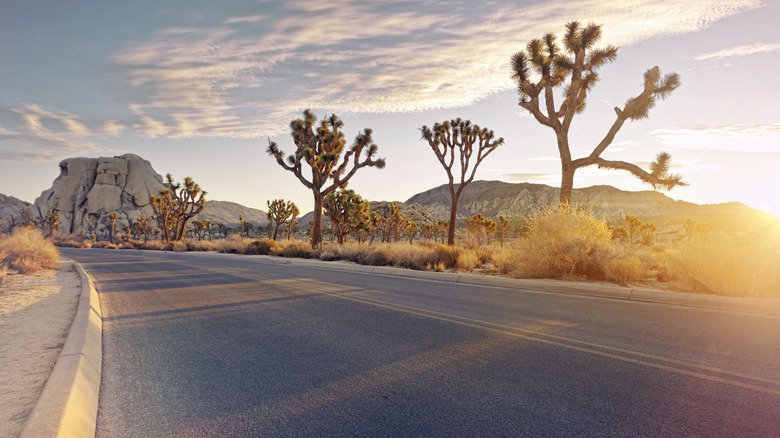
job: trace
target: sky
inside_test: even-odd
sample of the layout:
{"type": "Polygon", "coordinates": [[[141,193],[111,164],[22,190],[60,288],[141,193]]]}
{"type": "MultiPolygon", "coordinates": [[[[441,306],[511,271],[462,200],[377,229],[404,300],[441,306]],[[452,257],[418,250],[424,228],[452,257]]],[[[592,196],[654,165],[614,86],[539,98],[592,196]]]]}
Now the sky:
{"type": "MultiPolygon", "coordinates": [[[[412,195],[446,183],[446,174],[420,133],[420,127],[460,117],[492,130],[506,141],[479,166],[476,179],[542,183],[560,187],[560,167],[554,133],[520,108],[515,84],[511,81],[510,58],[530,40],[551,32],[561,36],[569,20],[602,25],[603,36],[598,46],[618,45],[618,59],[602,68],[585,111],[576,117],[569,136],[574,158],[587,156],[615,121],[614,108],[641,91],[643,73],[654,66],[680,74],[682,85],[652,110],[648,119],[627,122],[602,157],[647,166],[661,150],[671,153],[674,172],[682,173],[689,186],[666,192],[672,198],[703,204],[737,201],[780,216],[780,90],[775,81],[780,67],[780,2],[767,0],[397,1],[267,1],[149,0],[119,1],[3,0],[0,4],[0,188],[0,192],[32,203],[59,175],[58,162],[69,157],[110,157],[132,152],[150,161],[159,174],[193,178],[213,200],[231,201],[262,210],[273,199],[293,200],[304,212],[313,208],[312,193],[265,152],[271,140],[288,154],[295,151],[288,125],[308,107],[320,118],[338,114],[349,144],[364,128],[370,128],[386,169],[361,168],[348,185],[368,200],[406,201],[412,195]]],[[[651,190],[628,173],[590,168],[577,170],[574,187],[608,184],[624,190],[651,190]]]]}

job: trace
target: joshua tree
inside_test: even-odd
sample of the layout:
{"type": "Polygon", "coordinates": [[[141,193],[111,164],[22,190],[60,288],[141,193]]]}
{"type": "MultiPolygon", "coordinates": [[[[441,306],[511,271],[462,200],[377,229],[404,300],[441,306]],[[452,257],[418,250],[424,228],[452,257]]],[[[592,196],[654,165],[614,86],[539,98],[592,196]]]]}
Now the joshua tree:
{"type": "Polygon", "coordinates": [[[277,199],[272,201],[267,201],[267,217],[270,222],[274,224],[273,240],[276,240],[278,235],[278,231],[281,225],[290,223],[293,216],[297,216],[299,214],[299,210],[295,204],[291,201],[286,202],[282,199],[277,199]]]}
{"type": "Polygon", "coordinates": [[[323,203],[325,214],[331,221],[333,230],[339,244],[343,244],[347,235],[368,229],[370,225],[369,203],[352,190],[342,189],[329,194],[324,198],[323,203]]]}
{"type": "Polygon", "coordinates": [[[413,244],[413,239],[417,233],[418,225],[417,223],[411,220],[407,220],[407,221],[405,229],[405,233],[409,242],[409,244],[413,244]]]}
{"type": "Polygon", "coordinates": [[[288,225],[287,229],[286,236],[288,240],[292,239],[294,229],[298,222],[297,219],[300,213],[299,209],[294,203],[290,202],[289,212],[290,216],[289,220],[287,221],[288,225]]]}
{"type": "Polygon", "coordinates": [[[483,215],[478,213],[466,219],[467,231],[474,241],[477,246],[481,245],[485,243],[489,243],[491,236],[496,233],[497,227],[496,222],[489,218],[484,217],[483,215]]]}
{"type": "Polygon", "coordinates": [[[366,166],[381,168],[385,166],[385,159],[374,159],[378,148],[373,142],[371,129],[367,129],[357,135],[351,147],[345,152],[346,143],[342,130],[343,122],[334,114],[320,122],[320,126],[315,128],[316,116],[308,109],[303,112],[304,118],[291,121],[291,134],[296,147],[294,154],[287,157],[287,163],[284,159],[284,154],[274,142],[269,141],[267,152],[274,157],[279,165],[286,170],[293,172],[303,185],[312,190],[314,198],[314,216],[311,226],[311,243],[313,248],[320,247],[322,239],[323,198],[340,187],[344,187],[357,170],[366,166]],[[311,179],[307,180],[304,175],[303,163],[311,167],[311,179]],[[361,154],[365,149],[365,155],[361,162],[361,154]]]}
{"type": "Polygon", "coordinates": [[[656,188],[668,190],[680,185],[685,185],[680,174],[669,174],[669,153],[659,153],[649,172],[632,163],[607,160],[601,157],[606,148],[610,145],[626,120],[646,119],[658,99],[664,99],[681,84],[677,73],[662,75],[657,65],[644,73],[643,91],[636,96],[628,99],[622,108],[615,107],[616,118],[604,137],[585,158],[572,159],[569,142],[569,132],[574,116],[584,110],[588,93],[598,80],[597,69],[617,58],[617,48],[612,46],[601,48],[594,47],[601,37],[601,26],[593,24],[582,27],[578,21],[567,23],[563,50],[559,46],[553,33],[546,34],[542,39],[532,39],[523,51],[517,52],[512,58],[513,78],[517,85],[520,97],[519,106],[530,112],[540,124],[550,127],[555,132],[562,170],[560,204],[570,204],[575,171],[580,168],[593,165],[603,168],[629,171],[640,179],[656,188]],[[555,88],[563,86],[563,101],[556,108],[555,99],[555,88]],[[531,74],[531,68],[538,76],[531,74]],[[531,81],[538,78],[538,82],[531,81]]]}
{"type": "Polygon", "coordinates": [[[503,248],[504,241],[506,237],[508,231],[509,225],[509,220],[500,214],[498,218],[499,220],[497,230],[498,235],[500,240],[500,244],[503,248]]]}
{"type": "Polygon", "coordinates": [[[435,155],[446,171],[451,199],[450,219],[448,234],[448,245],[455,245],[455,231],[458,202],[460,195],[467,185],[473,181],[478,166],[488,155],[504,142],[503,138],[495,139],[493,131],[471,124],[470,120],[463,120],[457,119],[434,124],[433,130],[424,125],[421,129],[423,139],[427,140],[435,155]],[[456,149],[458,157],[457,161],[460,172],[459,183],[456,184],[453,169],[456,163],[456,149]]]}
{"type": "Polygon", "coordinates": [[[244,236],[245,228],[245,224],[244,219],[242,214],[239,214],[239,218],[241,225],[241,233],[240,235],[242,239],[244,236]]]}
{"type": "Polygon", "coordinates": [[[205,197],[207,192],[203,191],[190,177],[186,177],[183,186],[178,183],[174,183],[173,178],[169,172],[167,179],[166,188],[156,196],[149,196],[150,203],[154,211],[164,242],[177,241],[182,239],[186,230],[187,222],[203,210],[206,202],[205,197]]]}
{"type": "Polygon", "coordinates": [[[59,229],[61,219],[58,211],[48,210],[46,215],[43,219],[43,224],[46,229],[48,234],[52,234],[59,229]]]}
{"type": "Polygon", "coordinates": [[[110,242],[113,243],[114,236],[115,232],[115,225],[118,218],[118,212],[115,211],[107,217],[110,222],[110,242]]]}
{"type": "Polygon", "coordinates": [[[198,240],[202,240],[204,232],[205,232],[207,225],[206,226],[206,221],[198,220],[193,220],[192,222],[193,228],[198,237],[198,240]]]}

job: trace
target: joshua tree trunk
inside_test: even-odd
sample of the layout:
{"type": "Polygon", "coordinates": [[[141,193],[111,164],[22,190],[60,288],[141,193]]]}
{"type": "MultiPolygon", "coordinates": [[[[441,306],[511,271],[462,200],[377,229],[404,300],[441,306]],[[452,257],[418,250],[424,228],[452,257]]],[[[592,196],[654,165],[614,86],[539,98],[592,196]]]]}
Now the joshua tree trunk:
{"type": "Polygon", "coordinates": [[[323,196],[319,193],[315,191],[314,194],[314,215],[311,224],[311,242],[312,248],[321,248],[322,242],[322,228],[323,206],[323,196]]]}
{"type": "Polygon", "coordinates": [[[457,212],[460,190],[456,191],[451,191],[451,198],[452,200],[450,212],[450,220],[448,232],[448,240],[447,244],[451,246],[455,244],[455,233],[457,212]]]}

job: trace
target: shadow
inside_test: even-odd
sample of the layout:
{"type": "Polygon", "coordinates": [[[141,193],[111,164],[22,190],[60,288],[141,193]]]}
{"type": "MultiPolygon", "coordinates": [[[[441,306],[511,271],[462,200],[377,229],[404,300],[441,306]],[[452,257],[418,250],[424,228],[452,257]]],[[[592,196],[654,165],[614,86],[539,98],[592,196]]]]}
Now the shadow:
{"type": "Polygon", "coordinates": [[[156,311],[132,314],[128,314],[111,317],[104,317],[102,321],[109,322],[145,318],[199,312],[233,308],[238,307],[287,301],[311,298],[319,298],[323,295],[316,293],[311,294],[253,300],[227,303],[204,306],[198,306],[183,308],[160,311],[156,311]]]}

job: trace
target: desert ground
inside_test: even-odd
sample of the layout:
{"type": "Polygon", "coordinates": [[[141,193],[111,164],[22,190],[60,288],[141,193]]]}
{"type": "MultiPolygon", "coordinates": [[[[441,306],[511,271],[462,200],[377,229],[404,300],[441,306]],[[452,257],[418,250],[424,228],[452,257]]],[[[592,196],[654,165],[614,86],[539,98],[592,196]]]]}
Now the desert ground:
{"type": "Polygon", "coordinates": [[[42,270],[32,275],[9,274],[0,288],[0,338],[2,342],[0,360],[0,423],[4,425],[0,430],[0,438],[19,436],[58,358],[74,318],[81,289],[81,283],[72,261],[62,260],[61,270],[42,270]]]}

